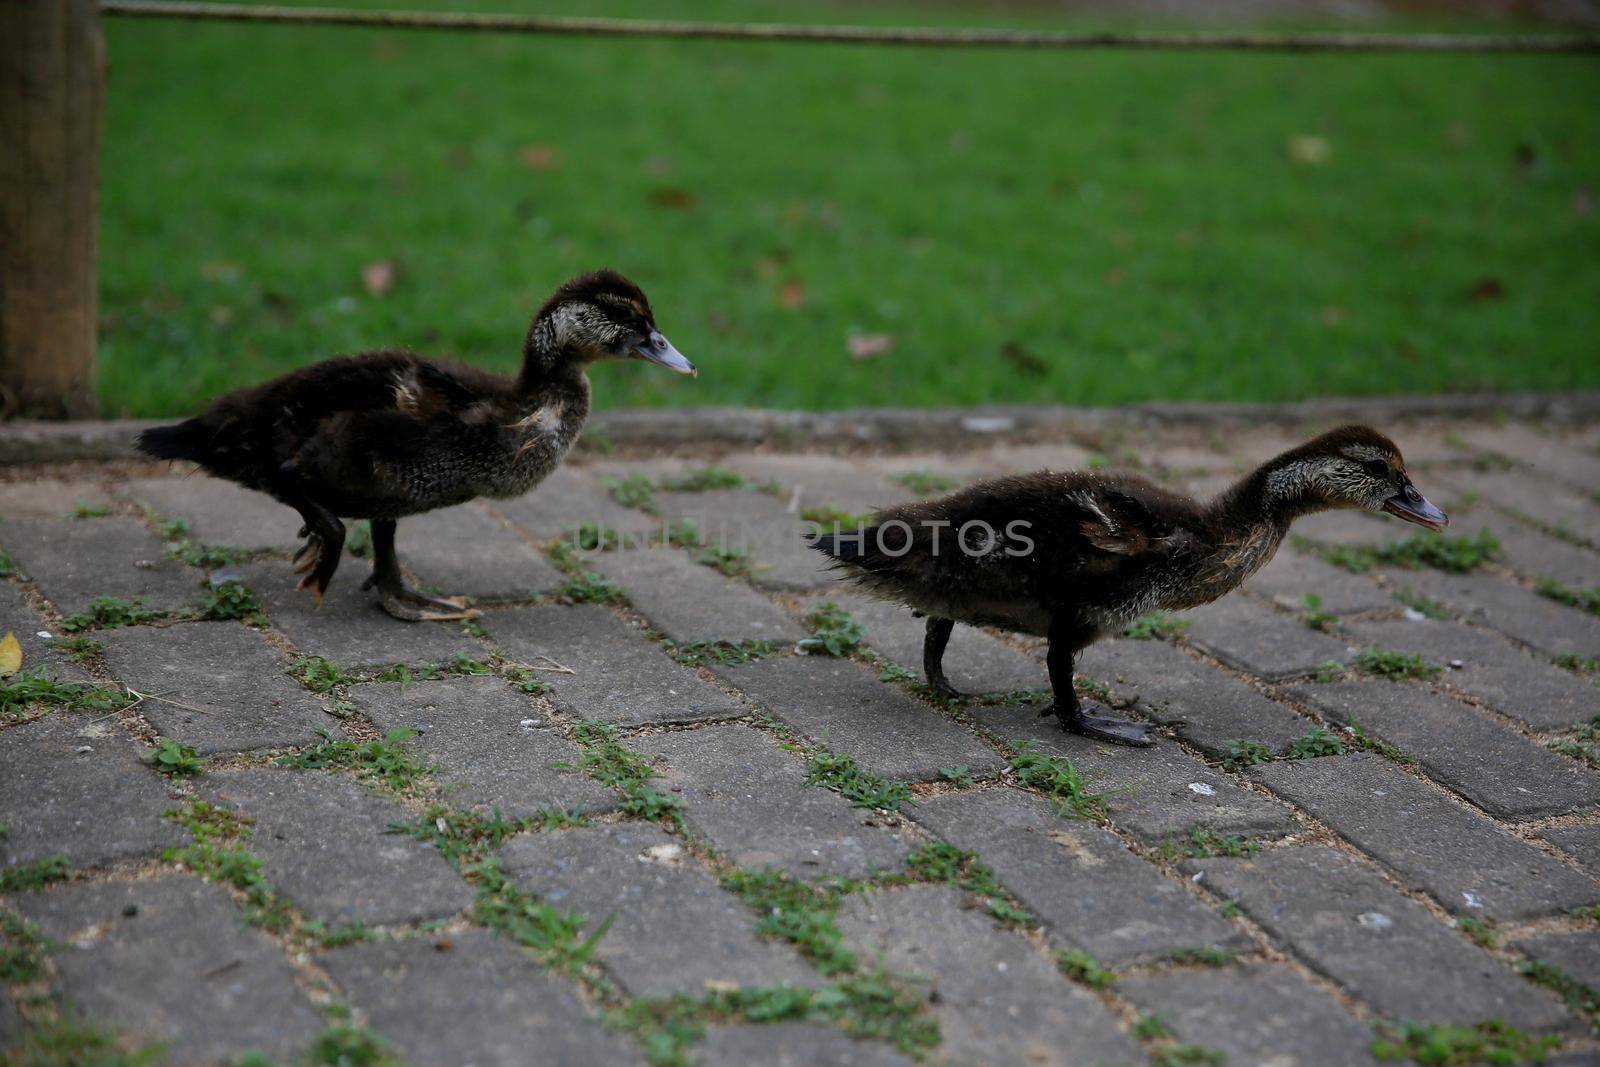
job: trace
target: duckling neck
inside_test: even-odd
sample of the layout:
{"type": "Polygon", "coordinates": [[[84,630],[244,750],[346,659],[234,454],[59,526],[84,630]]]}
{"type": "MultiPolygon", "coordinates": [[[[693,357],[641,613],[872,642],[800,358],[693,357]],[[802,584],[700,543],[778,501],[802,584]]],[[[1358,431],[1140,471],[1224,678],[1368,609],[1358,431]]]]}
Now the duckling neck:
{"type": "Polygon", "coordinates": [[[571,387],[584,380],[583,361],[576,353],[570,351],[558,340],[555,325],[549,315],[533,321],[524,345],[523,364],[517,383],[517,392],[525,398],[539,395],[553,388],[571,387]]]}
{"type": "Polygon", "coordinates": [[[1280,539],[1294,520],[1308,514],[1328,510],[1329,506],[1315,489],[1306,466],[1287,457],[1280,457],[1263,465],[1218,495],[1207,507],[1212,518],[1224,527],[1273,529],[1280,539]]]}

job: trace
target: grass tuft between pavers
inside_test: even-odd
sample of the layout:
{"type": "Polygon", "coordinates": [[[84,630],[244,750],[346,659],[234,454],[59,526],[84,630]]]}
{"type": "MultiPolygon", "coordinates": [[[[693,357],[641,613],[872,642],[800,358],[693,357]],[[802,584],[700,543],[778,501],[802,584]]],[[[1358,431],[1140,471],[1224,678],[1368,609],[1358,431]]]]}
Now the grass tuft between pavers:
{"type": "Polygon", "coordinates": [[[142,597],[127,599],[100,595],[92,600],[86,612],[75,613],[64,618],[62,622],[62,629],[69,633],[76,633],[91,629],[109,629],[137,625],[173,618],[175,613],[163,609],[149,608],[142,597]]]}
{"type": "Polygon", "coordinates": [[[820,988],[760,987],[711,992],[700,999],[687,996],[640,998],[606,1014],[607,1024],[636,1035],[649,1061],[657,1067],[689,1067],[688,1051],[710,1025],[733,1023],[773,1023],[787,1021],[807,1021],[835,1026],[855,1036],[886,1040],[905,1053],[915,1053],[936,1047],[940,1040],[936,1021],[922,1012],[925,996],[913,986],[880,970],[869,974],[856,975],[820,988]]]}
{"type": "Polygon", "coordinates": [[[867,631],[864,625],[832,601],[825,601],[816,605],[806,616],[805,621],[812,635],[801,641],[798,647],[809,654],[820,654],[838,657],[847,656],[859,649],[863,644],[867,631]]]}
{"type": "Polygon", "coordinates": [[[388,730],[382,739],[360,742],[335,737],[327,730],[317,730],[323,740],[296,753],[282,756],[273,762],[279,766],[301,769],[323,769],[354,770],[360,778],[379,780],[392,790],[403,795],[414,794],[424,787],[424,780],[434,769],[419,760],[409,744],[417,735],[417,731],[404,727],[388,730]]]}
{"type": "Polygon", "coordinates": [[[71,875],[71,867],[66,857],[57,855],[42,858],[31,863],[14,866],[0,870],[0,895],[36,890],[59,881],[67,880],[71,875]]]}
{"type": "Polygon", "coordinates": [[[1163,860],[1175,861],[1181,858],[1205,858],[1218,856],[1249,857],[1259,853],[1261,846],[1259,842],[1234,835],[1221,835],[1205,829],[1195,829],[1185,838],[1167,838],[1156,849],[1157,856],[1163,860]]]}
{"type": "Polygon", "coordinates": [[[4,1061],[17,1067],[150,1067],[163,1061],[164,1046],[155,1043],[135,1042],[110,1028],[76,1018],[64,1009],[53,1018],[43,1021],[33,1021],[23,1029],[20,1043],[4,1061]]]}
{"type": "Polygon", "coordinates": [[[1408,1061],[1430,1067],[1472,1067],[1484,1063],[1507,1067],[1544,1063],[1547,1053],[1562,1046],[1560,1037],[1528,1034],[1497,1019],[1491,1019],[1469,1026],[1453,1026],[1414,1023],[1380,1024],[1371,1048],[1373,1056],[1383,1062],[1408,1061]]]}
{"type": "Polygon", "coordinates": [[[1010,751],[1008,772],[1023,786],[1043,793],[1056,803],[1058,813],[1065,816],[1098,820],[1105,820],[1107,794],[1090,792],[1072,762],[1064,757],[1046,755],[1037,751],[1037,742],[1032,740],[1015,740],[1008,745],[1010,751]]]}
{"type": "Polygon", "coordinates": [[[1122,631],[1122,636],[1132,639],[1149,640],[1169,640],[1183,635],[1192,627],[1192,620],[1166,611],[1152,611],[1135,619],[1122,631]]]}
{"type": "Polygon", "coordinates": [[[575,725],[573,735],[583,750],[578,764],[558,764],[560,768],[583,770],[596,780],[614,789],[624,797],[622,809],[626,814],[653,821],[666,820],[675,830],[683,831],[683,805],[681,799],[654,789],[647,783],[659,775],[646,759],[620,744],[616,726],[598,721],[586,720],[575,725]]]}
{"type": "Polygon", "coordinates": [[[1542,596],[1593,615],[1600,615],[1600,585],[1584,589],[1572,589],[1553,579],[1541,578],[1536,586],[1536,592],[1542,596]]]}
{"type": "Polygon", "coordinates": [[[81,682],[58,681],[47,677],[40,671],[24,671],[0,680],[0,717],[21,718],[28,707],[77,710],[104,713],[118,710],[129,702],[124,694],[115,690],[81,682]]]}
{"type": "Polygon", "coordinates": [[[1412,569],[1429,568],[1456,574],[1469,573],[1498,558],[1500,543],[1485,529],[1474,535],[1414,534],[1393,542],[1374,546],[1326,545],[1298,536],[1293,541],[1297,549],[1319,556],[1327,562],[1353,573],[1367,573],[1377,566],[1386,565],[1412,569]]]}
{"type": "Polygon", "coordinates": [[[1056,962],[1058,970],[1070,980],[1094,989],[1105,989],[1116,983],[1116,975],[1111,971],[1103,967],[1095,957],[1087,951],[1078,949],[1060,951],[1056,953],[1056,962]]]}
{"type": "Polygon", "coordinates": [[[805,771],[807,784],[829,789],[848,799],[852,806],[897,811],[906,805],[915,803],[906,783],[892,781],[861,768],[851,755],[825,751],[814,751],[808,757],[805,771]]]}
{"type": "Polygon", "coordinates": [[[1519,962],[1517,969],[1528,980],[1551,991],[1563,999],[1569,1009],[1582,1018],[1592,1030],[1600,1025],[1600,991],[1553,965],[1537,959],[1526,959],[1519,962]]]}
{"type": "Polygon", "coordinates": [[[8,909],[0,908],[0,985],[16,985],[34,981],[44,974],[45,938],[34,924],[8,909]]]}

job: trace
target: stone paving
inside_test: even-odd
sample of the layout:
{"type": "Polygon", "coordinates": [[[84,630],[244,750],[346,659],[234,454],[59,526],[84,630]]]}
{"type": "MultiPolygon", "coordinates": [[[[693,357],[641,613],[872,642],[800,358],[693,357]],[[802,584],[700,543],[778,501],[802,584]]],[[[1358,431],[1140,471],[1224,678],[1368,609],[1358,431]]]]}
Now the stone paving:
{"type": "Polygon", "coordinates": [[[921,620],[838,587],[795,537],[803,519],[847,514],[1004,470],[1111,463],[1205,492],[1297,437],[1289,432],[1114,431],[941,454],[584,454],[521,500],[478,503],[400,524],[400,553],[419,585],[471,596],[485,614],[468,624],[400,624],[358,588],[370,563],[351,554],[320,611],[295,590],[288,563],[299,519],[284,507],[188,471],[130,464],[10,470],[0,482],[0,631],[20,638],[24,673],[0,684],[0,1048],[18,1063],[79,1063],[112,1046],[170,1064],[1184,1065],[1366,1065],[1409,1025],[1470,1029],[1532,1063],[1528,1042],[1551,1038],[1550,1063],[1600,1063],[1600,427],[1434,420],[1392,428],[1420,487],[1458,517],[1453,541],[1489,531],[1499,546],[1455,574],[1418,559],[1412,529],[1354,514],[1315,517],[1238,595],[1080,656],[1082,695],[1157,724],[1155,748],[1130,751],[1063,734],[1038,712],[1046,679],[1040,641],[958,627],[947,660],[952,681],[980,697],[942,704],[920,683],[921,620]],[[828,627],[845,655],[822,655],[812,635],[828,627]]]}

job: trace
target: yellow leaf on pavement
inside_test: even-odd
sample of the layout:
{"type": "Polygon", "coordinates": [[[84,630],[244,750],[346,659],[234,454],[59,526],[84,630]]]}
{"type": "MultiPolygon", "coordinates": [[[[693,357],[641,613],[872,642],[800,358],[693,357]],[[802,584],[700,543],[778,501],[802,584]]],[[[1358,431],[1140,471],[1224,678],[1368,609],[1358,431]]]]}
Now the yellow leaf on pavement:
{"type": "Polygon", "coordinates": [[[22,651],[20,645],[14,633],[8,632],[0,642],[0,678],[4,678],[20,670],[22,662],[22,651]]]}

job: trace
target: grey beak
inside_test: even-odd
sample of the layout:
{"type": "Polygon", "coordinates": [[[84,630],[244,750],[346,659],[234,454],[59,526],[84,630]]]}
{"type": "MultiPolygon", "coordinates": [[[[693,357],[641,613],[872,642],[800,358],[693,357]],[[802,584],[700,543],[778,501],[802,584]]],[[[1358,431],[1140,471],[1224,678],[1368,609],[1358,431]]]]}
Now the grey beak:
{"type": "Polygon", "coordinates": [[[1407,478],[1400,493],[1385,502],[1383,510],[1404,520],[1437,531],[1450,524],[1448,516],[1424,497],[1407,478]]]}
{"type": "Polygon", "coordinates": [[[657,331],[652,331],[649,337],[638,345],[634,351],[638,357],[660,365],[678,373],[697,377],[697,368],[681,354],[664,335],[657,331]]]}

